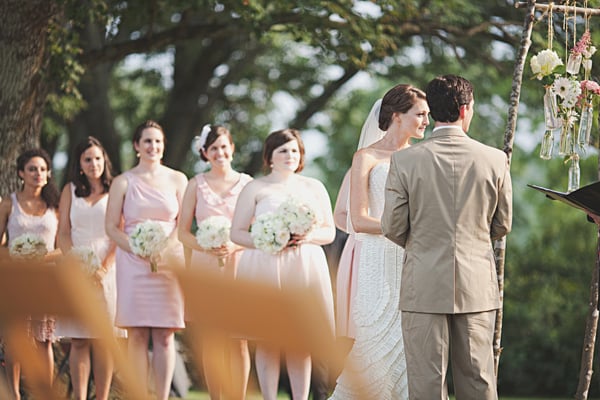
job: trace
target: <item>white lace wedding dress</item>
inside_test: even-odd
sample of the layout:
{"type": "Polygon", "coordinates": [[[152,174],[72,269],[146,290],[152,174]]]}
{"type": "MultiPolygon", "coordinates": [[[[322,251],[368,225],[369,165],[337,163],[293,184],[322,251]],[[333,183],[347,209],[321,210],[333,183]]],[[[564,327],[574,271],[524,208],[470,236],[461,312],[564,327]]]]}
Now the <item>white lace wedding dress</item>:
{"type": "MultiPolygon", "coordinates": [[[[408,385],[399,306],[401,272],[404,250],[381,235],[359,234],[355,238],[361,241],[358,270],[357,289],[352,316],[356,325],[355,342],[349,354],[331,399],[338,400],[363,399],[380,400],[408,400],[408,385]]],[[[369,178],[369,195],[370,215],[380,218],[383,213],[385,184],[389,167],[389,163],[380,163],[371,170],[369,178]]]]}

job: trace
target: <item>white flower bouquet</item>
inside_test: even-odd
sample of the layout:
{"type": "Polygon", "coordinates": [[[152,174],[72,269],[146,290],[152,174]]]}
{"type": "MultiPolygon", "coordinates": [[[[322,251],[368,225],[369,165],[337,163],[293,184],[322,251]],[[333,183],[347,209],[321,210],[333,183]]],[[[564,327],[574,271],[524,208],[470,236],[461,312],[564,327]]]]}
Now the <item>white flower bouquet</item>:
{"type": "Polygon", "coordinates": [[[48,252],[45,241],[38,235],[26,233],[15,238],[11,243],[9,247],[9,254],[12,258],[20,260],[41,260],[48,252]]]}
{"type": "Polygon", "coordinates": [[[257,216],[250,230],[251,237],[256,248],[272,254],[275,254],[285,248],[290,239],[290,231],[284,219],[280,213],[267,212],[257,216]]]}
{"type": "Polygon", "coordinates": [[[75,246],[68,252],[68,256],[79,263],[82,269],[86,274],[90,276],[94,276],[97,271],[102,267],[100,259],[92,248],[87,246],[75,246]]]}
{"type": "Polygon", "coordinates": [[[150,257],[151,271],[154,272],[158,272],[156,258],[167,246],[168,242],[168,237],[159,222],[148,220],[136,225],[129,236],[129,244],[133,253],[141,257],[150,257]]]}
{"type": "MultiPolygon", "coordinates": [[[[207,249],[219,248],[227,245],[230,241],[230,236],[231,222],[226,216],[211,216],[201,221],[196,232],[196,238],[197,242],[202,248],[207,249]]],[[[219,266],[224,267],[224,259],[219,257],[219,266]]]]}
{"type": "Polygon", "coordinates": [[[294,198],[290,197],[280,205],[277,212],[281,215],[291,234],[304,235],[308,234],[313,229],[317,223],[317,218],[313,209],[294,198]]]}

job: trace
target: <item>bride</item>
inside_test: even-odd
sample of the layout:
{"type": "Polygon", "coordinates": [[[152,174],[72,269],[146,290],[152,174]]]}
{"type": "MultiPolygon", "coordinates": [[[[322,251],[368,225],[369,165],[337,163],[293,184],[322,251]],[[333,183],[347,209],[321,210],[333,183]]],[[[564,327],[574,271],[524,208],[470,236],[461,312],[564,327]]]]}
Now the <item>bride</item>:
{"type": "Polygon", "coordinates": [[[361,133],[359,150],[354,154],[351,171],[350,200],[350,223],[360,245],[356,291],[351,314],[355,327],[355,341],[331,398],[335,400],[362,399],[391,400],[408,399],[408,387],[401,327],[401,314],[398,307],[399,301],[401,269],[404,253],[403,249],[384,238],[381,231],[380,220],[384,204],[384,189],[392,153],[407,147],[411,138],[422,139],[429,122],[428,117],[429,109],[422,91],[410,85],[401,84],[392,88],[374,105],[361,133]],[[381,137],[381,130],[386,133],[381,137]]]}

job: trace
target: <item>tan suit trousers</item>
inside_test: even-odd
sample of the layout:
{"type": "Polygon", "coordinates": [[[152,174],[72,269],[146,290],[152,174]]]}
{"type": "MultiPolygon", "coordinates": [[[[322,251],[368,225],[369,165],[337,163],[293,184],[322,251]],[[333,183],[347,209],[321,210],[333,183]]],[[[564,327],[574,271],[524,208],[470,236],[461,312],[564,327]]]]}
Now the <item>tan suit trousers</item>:
{"type": "Polygon", "coordinates": [[[402,311],[402,327],[407,365],[410,400],[447,400],[448,392],[446,379],[449,355],[451,363],[456,400],[497,400],[496,378],[494,373],[493,338],[496,310],[486,312],[459,314],[432,314],[402,311]]]}

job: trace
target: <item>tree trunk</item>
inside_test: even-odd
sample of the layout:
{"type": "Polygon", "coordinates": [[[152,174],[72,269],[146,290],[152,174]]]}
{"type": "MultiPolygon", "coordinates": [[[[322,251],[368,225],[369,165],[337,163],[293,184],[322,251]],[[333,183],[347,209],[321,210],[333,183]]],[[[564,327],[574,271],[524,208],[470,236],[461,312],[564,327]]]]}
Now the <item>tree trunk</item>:
{"type": "MultiPolygon", "coordinates": [[[[513,75],[513,81],[510,99],[510,106],[508,112],[508,119],[504,141],[504,150],[507,155],[510,163],[513,150],[514,134],[515,134],[524,67],[526,59],[531,43],[531,35],[533,27],[536,0],[529,0],[527,3],[528,7],[524,22],[520,47],[515,64],[513,75]]],[[[504,281],[504,273],[506,245],[506,238],[502,238],[494,243],[494,247],[499,290],[500,294],[501,306],[497,313],[496,322],[494,333],[494,360],[496,377],[498,377],[499,364],[500,356],[502,351],[501,342],[503,315],[504,281]]]]}
{"type": "MultiPolygon", "coordinates": [[[[115,131],[113,110],[110,106],[108,92],[112,71],[114,64],[110,63],[101,63],[86,69],[78,87],[86,104],[85,108],[80,112],[69,125],[69,157],[71,157],[77,144],[89,136],[93,136],[101,141],[113,165],[113,171],[115,175],[121,171],[120,145],[122,141],[115,131]]],[[[88,22],[81,34],[84,52],[101,47],[104,40],[103,31],[93,22],[88,22]]],[[[69,158],[69,166],[74,161],[69,158]]]]}
{"type": "Polygon", "coordinates": [[[5,196],[17,187],[17,179],[15,161],[17,156],[25,149],[39,145],[39,139],[45,102],[49,90],[43,74],[48,58],[46,49],[47,33],[51,18],[60,11],[55,1],[45,0],[5,0],[0,2],[0,84],[0,195],[5,196]]]}

